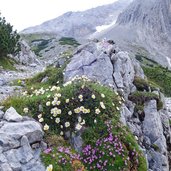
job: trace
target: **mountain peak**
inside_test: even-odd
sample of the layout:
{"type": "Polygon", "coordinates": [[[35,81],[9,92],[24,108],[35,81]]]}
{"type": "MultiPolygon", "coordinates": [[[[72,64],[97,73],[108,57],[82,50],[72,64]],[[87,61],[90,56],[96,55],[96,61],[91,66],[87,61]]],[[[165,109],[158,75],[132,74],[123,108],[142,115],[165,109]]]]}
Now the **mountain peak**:
{"type": "Polygon", "coordinates": [[[171,61],[170,57],[171,51],[170,47],[171,45],[171,4],[170,0],[134,0],[118,17],[116,25],[112,27],[108,30],[102,34],[96,37],[106,37],[114,40],[120,42],[121,46],[125,46],[130,48],[131,45],[135,49],[137,49],[137,46],[142,49],[144,48],[149,53],[149,57],[162,65],[171,68],[171,61]]]}
{"type": "Polygon", "coordinates": [[[84,11],[74,12],[70,11],[54,19],[45,22],[40,25],[33,27],[28,28],[24,30],[21,32],[22,34],[37,33],[54,33],[63,36],[76,37],[74,38],[82,37],[80,38],[85,37],[95,32],[96,32],[96,27],[110,24],[115,20],[116,20],[118,16],[128,5],[132,0],[121,0],[110,4],[101,6],[84,11]]]}

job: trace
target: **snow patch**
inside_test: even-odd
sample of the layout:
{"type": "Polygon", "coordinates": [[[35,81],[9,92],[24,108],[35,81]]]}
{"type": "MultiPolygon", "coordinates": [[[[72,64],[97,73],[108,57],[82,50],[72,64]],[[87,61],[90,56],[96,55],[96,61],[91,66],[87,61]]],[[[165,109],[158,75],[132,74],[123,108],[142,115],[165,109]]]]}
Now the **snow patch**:
{"type": "Polygon", "coordinates": [[[116,23],[116,19],[115,21],[108,25],[105,25],[97,26],[96,29],[97,32],[100,32],[112,26],[116,23]]]}

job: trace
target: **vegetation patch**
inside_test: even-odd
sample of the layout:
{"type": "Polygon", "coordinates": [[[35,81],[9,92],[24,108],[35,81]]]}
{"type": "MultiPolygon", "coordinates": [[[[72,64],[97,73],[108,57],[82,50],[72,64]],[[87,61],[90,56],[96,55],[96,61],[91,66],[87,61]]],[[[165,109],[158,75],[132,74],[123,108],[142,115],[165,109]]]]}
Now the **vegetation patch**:
{"type": "Polygon", "coordinates": [[[170,97],[171,95],[170,86],[171,88],[171,71],[170,71],[166,68],[160,67],[162,66],[154,67],[150,67],[144,66],[143,69],[145,74],[148,78],[151,81],[163,88],[164,89],[162,89],[165,95],[170,97]]]}
{"type": "Polygon", "coordinates": [[[145,91],[143,90],[148,91],[149,91],[149,88],[150,86],[147,80],[141,78],[136,76],[134,79],[134,82],[133,83],[136,87],[138,91],[145,91]]]}
{"type": "Polygon", "coordinates": [[[16,67],[15,69],[14,64],[17,64],[15,63],[17,62],[12,59],[8,57],[1,57],[0,60],[0,66],[4,67],[3,68],[3,69],[8,70],[16,70],[16,67]]]}
{"type": "Polygon", "coordinates": [[[159,64],[153,60],[148,58],[147,56],[139,54],[136,54],[135,57],[140,63],[146,66],[153,67],[160,65],[159,64]]]}
{"type": "Polygon", "coordinates": [[[150,86],[152,91],[155,90],[160,89],[166,96],[170,97],[171,95],[170,86],[171,88],[171,71],[168,70],[168,68],[165,68],[160,65],[156,62],[152,60],[147,58],[146,56],[139,54],[138,55],[137,53],[136,58],[141,64],[144,71],[144,74],[147,76],[148,82],[150,86]]]}
{"type": "Polygon", "coordinates": [[[79,46],[80,45],[74,38],[68,37],[61,37],[63,38],[59,39],[59,43],[62,45],[68,45],[75,46],[79,46]]]}
{"type": "MultiPolygon", "coordinates": [[[[39,39],[37,40],[33,40],[32,43],[34,42],[35,43],[37,41],[41,43],[39,43],[32,48],[32,49],[35,53],[38,57],[39,56],[41,55],[39,54],[41,50],[43,50],[47,48],[49,43],[49,41],[50,43],[52,39],[39,39]]],[[[47,50],[46,51],[47,53],[47,50]]]]}
{"type": "Polygon", "coordinates": [[[55,85],[62,85],[63,83],[63,68],[50,67],[46,67],[48,68],[44,71],[40,73],[39,73],[32,78],[30,79],[26,79],[25,81],[27,88],[26,86],[26,90],[29,90],[32,86],[33,90],[34,88],[38,88],[44,86],[42,87],[47,87],[48,89],[48,86],[55,85]],[[47,81],[43,82],[41,81],[45,78],[47,78],[47,81]]]}
{"type": "Polygon", "coordinates": [[[155,151],[160,152],[160,147],[157,146],[159,145],[153,144],[151,146],[155,151]]]}
{"type": "Polygon", "coordinates": [[[137,91],[135,92],[130,95],[129,96],[129,100],[130,100],[135,103],[135,104],[140,106],[144,105],[144,103],[149,101],[152,100],[156,100],[157,102],[157,108],[158,110],[162,109],[163,105],[163,104],[160,99],[158,95],[154,93],[149,92],[145,92],[137,91]]]}
{"type": "MultiPolygon", "coordinates": [[[[103,86],[98,83],[93,82],[84,76],[74,78],[73,80],[62,85],[57,84],[38,88],[33,87],[29,90],[22,93],[22,95],[9,98],[4,104],[7,108],[10,106],[14,106],[19,113],[31,116],[41,123],[46,134],[45,139],[48,144],[48,148],[42,153],[42,159],[46,166],[55,170],[59,170],[63,171],[68,170],[81,170],[85,171],[92,170],[131,170],[133,169],[141,171],[146,171],[147,169],[145,158],[140,150],[134,137],[129,130],[120,123],[120,107],[122,101],[119,95],[108,87],[103,86]],[[82,150],[78,153],[70,146],[69,141],[70,137],[82,133],[81,136],[84,142],[82,150]]],[[[36,79],[36,83],[40,81],[42,77],[40,76],[29,82],[33,83],[36,79]]]]}

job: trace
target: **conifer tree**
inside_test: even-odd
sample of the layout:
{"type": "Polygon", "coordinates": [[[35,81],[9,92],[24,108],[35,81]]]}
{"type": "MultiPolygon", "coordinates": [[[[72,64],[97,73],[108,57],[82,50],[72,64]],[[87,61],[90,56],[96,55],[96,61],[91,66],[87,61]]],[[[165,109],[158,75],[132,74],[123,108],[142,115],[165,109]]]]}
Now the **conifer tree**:
{"type": "Polygon", "coordinates": [[[6,22],[5,17],[2,17],[0,13],[0,57],[5,57],[9,54],[13,54],[17,52],[20,48],[19,44],[19,40],[20,36],[17,33],[17,31],[13,31],[13,26],[9,23],[6,22]]]}

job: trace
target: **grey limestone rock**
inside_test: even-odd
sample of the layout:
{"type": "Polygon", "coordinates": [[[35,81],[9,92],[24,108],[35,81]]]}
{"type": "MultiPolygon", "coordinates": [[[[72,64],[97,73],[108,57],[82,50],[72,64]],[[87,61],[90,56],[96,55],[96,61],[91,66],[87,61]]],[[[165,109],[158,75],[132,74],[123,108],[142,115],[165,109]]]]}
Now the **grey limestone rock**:
{"type": "Polygon", "coordinates": [[[0,130],[0,133],[5,133],[3,134],[12,135],[10,136],[14,135],[20,137],[24,136],[25,135],[26,135],[30,143],[33,143],[37,141],[41,141],[41,139],[43,135],[43,134],[40,124],[35,121],[26,121],[24,122],[9,122],[3,125],[0,130]]]}
{"type": "Polygon", "coordinates": [[[153,145],[151,146],[153,147],[155,151],[151,150],[152,151],[148,154],[151,155],[152,155],[152,159],[150,160],[149,161],[150,168],[156,170],[168,171],[169,169],[168,157],[167,148],[166,139],[163,133],[163,130],[161,118],[158,111],[157,110],[156,101],[154,100],[152,100],[146,103],[144,108],[145,116],[143,123],[143,129],[144,135],[148,137],[153,145]]]}
{"type": "Polygon", "coordinates": [[[134,77],[137,76],[144,78],[144,74],[141,67],[137,63],[136,61],[130,58],[127,52],[118,51],[117,54],[115,50],[116,46],[117,45],[111,44],[107,41],[104,40],[96,43],[94,42],[90,42],[85,45],[80,46],[76,51],[71,61],[67,66],[65,72],[64,78],[65,82],[72,80],[75,76],[80,76],[84,75],[88,77],[88,78],[99,82],[104,85],[108,85],[112,87],[116,90],[123,89],[124,93],[123,93],[126,98],[127,98],[130,93],[135,91],[136,89],[134,85],[133,86],[134,77]]]}
{"type": "Polygon", "coordinates": [[[45,76],[47,77],[44,77],[41,81],[41,83],[46,83],[49,79],[49,77],[45,76]]]}
{"type": "Polygon", "coordinates": [[[6,132],[2,132],[1,134],[0,132],[0,147],[2,147],[2,151],[6,151],[10,149],[17,148],[21,145],[20,144],[19,140],[16,139],[16,137],[14,137],[5,133],[6,132]]]}
{"type": "Polygon", "coordinates": [[[4,115],[4,112],[0,110],[0,119],[2,119],[4,115]]]}
{"type": "Polygon", "coordinates": [[[74,77],[78,75],[79,76],[85,75],[89,78],[100,82],[103,84],[105,84],[109,85],[109,84],[113,85],[113,79],[112,75],[113,71],[113,67],[111,62],[110,59],[107,54],[103,53],[103,51],[98,50],[96,44],[94,43],[92,43],[88,45],[90,46],[85,46],[85,50],[83,46],[82,50],[79,49],[72,59],[68,66],[67,67],[65,73],[65,80],[66,82],[70,80],[74,77]]]}
{"type": "Polygon", "coordinates": [[[4,79],[0,78],[0,86],[2,86],[6,84],[6,81],[4,79]]]}
{"type": "Polygon", "coordinates": [[[76,133],[78,134],[72,134],[70,140],[70,142],[76,151],[80,153],[82,151],[83,141],[81,136],[81,132],[76,133]]]}
{"type": "Polygon", "coordinates": [[[22,40],[20,41],[21,51],[15,56],[11,56],[11,58],[13,58],[20,63],[26,65],[30,65],[32,67],[36,67],[38,63],[40,66],[40,63],[33,51],[31,51],[31,49],[27,43],[26,41],[22,40]]]}
{"type": "Polygon", "coordinates": [[[143,128],[145,135],[149,137],[150,138],[152,142],[154,142],[159,138],[162,136],[163,136],[163,129],[159,113],[158,113],[156,105],[156,101],[154,100],[151,101],[146,103],[144,108],[145,116],[143,124],[143,128]]]}
{"type": "Polygon", "coordinates": [[[0,170],[3,171],[13,171],[9,164],[8,163],[4,163],[0,165],[0,170]]]}
{"type": "Polygon", "coordinates": [[[7,120],[9,122],[18,122],[22,120],[22,116],[18,114],[14,108],[12,107],[11,107],[5,112],[4,116],[4,120],[7,120]]]}
{"type": "Polygon", "coordinates": [[[124,103],[121,108],[121,112],[120,112],[121,114],[121,118],[123,118],[123,121],[121,120],[124,124],[125,126],[125,122],[129,120],[132,116],[133,113],[130,111],[129,110],[124,103]]]}
{"type": "Polygon", "coordinates": [[[6,111],[4,116],[2,120],[1,118],[0,125],[1,123],[0,130],[0,171],[36,171],[40,170],[45,171],[45,166],[41,163],[40,158],[41,145],[43,142],[43,134],[44,134],[39,123],[32,119],[22,119],[22,116],[19,115],[14,108],[11,107],[11,108],[6,111]],[[32,148],[32,144],[34,144],[35,143],[39,144],[36,149],[32,148]]]}

